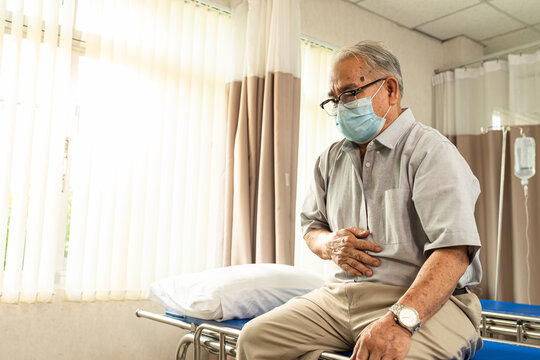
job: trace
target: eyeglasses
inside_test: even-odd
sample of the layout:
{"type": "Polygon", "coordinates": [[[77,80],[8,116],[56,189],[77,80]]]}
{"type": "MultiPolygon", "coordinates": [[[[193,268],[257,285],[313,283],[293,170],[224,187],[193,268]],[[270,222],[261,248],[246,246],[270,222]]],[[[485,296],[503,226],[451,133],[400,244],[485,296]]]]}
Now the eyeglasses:
{"type": "Polygon", "coordinates": [[[319,106],[326,111],[330,116],[336,116],[338,109],[338,104],[342,104],[348,108],[353,108],[357,106],[357,94],[362,91],[366,88],[382,80],[384,80],[387,78],[381,78],[363,86],[353,90],[349,90],[342,92],[336,100],[331,98],[324,101],[319,106]]]}

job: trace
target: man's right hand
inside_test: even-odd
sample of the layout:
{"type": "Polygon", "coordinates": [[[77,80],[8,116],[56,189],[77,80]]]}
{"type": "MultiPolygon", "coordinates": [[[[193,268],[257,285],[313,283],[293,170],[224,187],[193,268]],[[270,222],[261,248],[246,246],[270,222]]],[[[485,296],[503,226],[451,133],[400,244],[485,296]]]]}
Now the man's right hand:
{"type": "Polygon", "coordinates": [[[365,253],[365,251],[378,252],[382,251],[381,246],[364,239],[370,234],[369,230],[360,229],[355,227],[348,228],[339,230],[328,234],[326,240],[326,250],[328,255],[336,264],[349,273],[355,276],[372,276],[373,272],[369,266],[378,267],[381,261],[365,253]]]}

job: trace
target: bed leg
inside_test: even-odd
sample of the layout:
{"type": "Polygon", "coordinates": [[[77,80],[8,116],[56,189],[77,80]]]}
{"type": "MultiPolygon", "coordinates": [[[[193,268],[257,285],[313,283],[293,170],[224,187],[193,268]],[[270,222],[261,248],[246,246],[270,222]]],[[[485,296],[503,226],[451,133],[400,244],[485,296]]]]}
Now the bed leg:
{"type": "Polygon", "coordinates": [[[220,333],[219,336],[219,348],[220,346],[219,353],[219,360],[227,360],[226,348],[225,341],[225,335],[224,333],[220,333]]]}
{"type": "Polygon", "coordinates": [[[192,333],[188,333],[181,338],[178,344],[176,352],[176,360],[185,360],[189,346],[194,342],[194,337],[192,333]]]}
{"type": "Polygon", "coordinates": [[[522,320],[518,320],[516,325],[517,329],[517,333],[516,335],[518,344],[519,343],[523,343],[524,341],[524,329],[523,322],[522,320]]]}
{"type": "Polygon", "coordinates": [[[486,337],[487,335],[487,319],[486,315],[482,314],[481,319],[481,323],[480,334],[482,337],[486,337]]]}

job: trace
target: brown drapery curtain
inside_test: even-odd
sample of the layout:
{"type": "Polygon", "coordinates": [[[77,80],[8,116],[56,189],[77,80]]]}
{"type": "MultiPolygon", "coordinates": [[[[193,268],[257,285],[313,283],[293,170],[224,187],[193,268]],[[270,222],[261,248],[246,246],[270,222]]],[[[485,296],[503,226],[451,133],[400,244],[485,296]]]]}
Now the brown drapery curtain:
{"type": "Polygon", "coordinates": [[[237,48],[246,52],[241,56],[244,66],[240,75],[228,84],[227,149],[226,158],[225,213],[223,252],[223,266],[250,263],[275,263],[292,264],[294,259],[294,235],[300,96],[299,62],[300,52],[299,12],[297,0],[261,0],[256,1],[238,1],[233,6],[233,31],[237,48]]]}
{"type": "MultiPolygon", "coordinates": [[[[481,298],[493,299],[495,290],[498,212],[502,139],[502,131],[492,131],[481,135],[459,135],[451,137],[479,180],[482,190],[476,206],[476,220],[483,247],[480,254],[483,270],[483,279],[478,289],[481,298]]],[[[499,300],[523,303],[528,303],[527,294],[528,284],[527,256],[525,199],[520,180],[514,174],[514,140],[521,135],[519,128],[513,127],[507,136],[506,159],[503,207],[501,259],[499,272],[499,300]]],[[[529,179],[529,194],[527,203],[529,215],[529,235],[530,295],[532,304],[540,304],[540,263],[536,260],[540,251],[540,179],[538,174],[529,179]]],[[[538,141],[540,137],[540,125],[522,127],[527,136],[532,136],[538,141]]],[[[536,159],[540,159],[540,148],[537,143],[536,152],[536,159]]]]}

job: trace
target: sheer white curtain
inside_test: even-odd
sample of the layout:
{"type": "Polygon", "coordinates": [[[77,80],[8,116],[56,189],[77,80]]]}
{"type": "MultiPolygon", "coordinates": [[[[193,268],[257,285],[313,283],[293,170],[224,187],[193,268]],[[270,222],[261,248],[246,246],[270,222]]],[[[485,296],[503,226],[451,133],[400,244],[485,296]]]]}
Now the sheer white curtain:
{"type": "Polygon", "coordinates": [[[533,54],[509,55],[507,60],[500,60],[488,61],[477,67],[462,68],[435,75],[432,80],[434,90],[435,112],[434,116],[436,128],[446,135],[480,134],[482,128],[486,129],[491,125],[532,125],[537,124],[540,118],[540,104],[538,100],[540,92],[540,51],[533,54]]]}
{"type": "Polygon", "coordinates": [[[302,41],[302,73],[301,78],[302,86],[300,116],[299,150],[296,211],[297,215],[295,238],[295,265],[322,273],[324,269],[324,262],[309,250],[303,239],[300,223],[300,214],[306,192],[311,184],[316,159],[324,149],[334,142],[342,138],[334,123],[334,119],[329,116],[320,108],[319,104],[328,97],[330,68],[333,52],[326,48],[310,42],[302,41]]]}
{"type": "Polygon", "coordinates": [[[492,124],[493,121],[497,122],[497,114],[503,111],[508,111],[508,105],[509,97],[508,88],[509,74],[507,61],[488,61],[479,67],[469,68],[461,68],[436,75],[432,80],[434,90],[435,108],[435,127],[446,135],[478,134],[492,124]]]}
{"type": "Polygon", "coordinates": [[[509,99],[509,109],[511,113],[519,113],[523,115],[525,121],[539,123],[540,119],[540,50],[533,54],[509,55],[508,59],[509,65],[509,93],[513,95],[509,99]]]}
{"type": "Polygon", "coordinates": [[[75,0],[65,0],[61,2],[54,0],[10,0],[0,2],[0,281],[1,301],[5,303],[44,301],[49,300],[53,292],[57,259],[62,257],[63,251],[62,239],[65,229],[59,222],[65,212],[66,197],[62,181],[66,125],[71,111],[69,98],[72,45],[72,34],[75,0]],[[10,28],[9,35],[5,30],[9,23],[10,28]]]}
{"type": "Polygon", "coordinates": [[[74,131],[71,184],[73,194],[72,213],[66,274],[66,299],[78,301],[136,299],[144,297],[147,286],[156,279],[184,272],[198,271],[219,265],[220,255],[216,250],[221,223],[223,202],[221,189],[224,173],[225,98],[225,79],[228,55],[229,16],[196,4],[177,1],[78,0],[77,25],[85,35],[87,50],[79,65],[78,82],[79,120],[74,131]]]}

